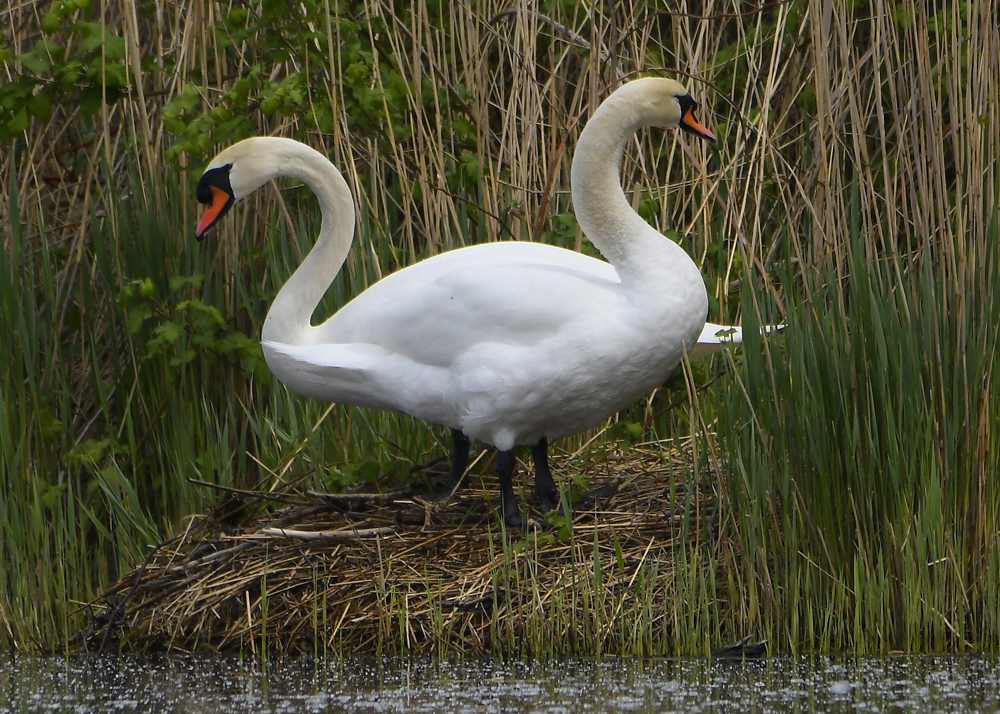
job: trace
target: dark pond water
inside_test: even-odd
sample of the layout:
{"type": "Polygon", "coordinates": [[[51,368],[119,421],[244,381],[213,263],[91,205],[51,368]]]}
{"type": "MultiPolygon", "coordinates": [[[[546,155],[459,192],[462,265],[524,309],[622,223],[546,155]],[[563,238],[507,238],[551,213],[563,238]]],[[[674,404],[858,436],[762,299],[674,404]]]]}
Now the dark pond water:
{"type": "Polygon", "coordinates": [[[398,660],[323,662],[301,659],[284,661],[264,667],[234,658],[170,657],[143,660],[117,657],[15,658],[0,658],[0,712],[379,712],[741,712],[1000,712],[1000,659],[964,657],[831,659],[827,658],[774,658],[746,663],[694,660],[560,660],[527,662],[398,660]]]}

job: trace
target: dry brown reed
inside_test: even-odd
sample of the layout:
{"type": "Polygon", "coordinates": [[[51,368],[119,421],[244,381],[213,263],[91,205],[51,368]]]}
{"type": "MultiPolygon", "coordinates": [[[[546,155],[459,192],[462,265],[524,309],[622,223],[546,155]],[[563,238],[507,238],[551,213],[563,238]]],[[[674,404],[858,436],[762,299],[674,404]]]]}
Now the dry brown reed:
{"type": "Polygon", "coordinates": [[[408,491],[378,494],[242,494],[245,502],[260,496],[296,501],[243,528],[220,528],[217,518],[198,519],[181,538],[162,547],[90,606],[95,616],[73,642],[91,650],[113,645],[140,651],[167,649],[183,651],[302,652],[335,656],[352,653],[609,654],[655,654],[675,644],[677,604],[690,594],[675,551],[697,550],[697,542],[714,539],[719,497],[714,481],[690,486],[691,444],[650,443],[578,467],[567,453],[556,458],[553,471],[566,483],[584,481],[591,487],[578,495],[571,528],[559,517],[548,525],[536,511],[525,531],[499,531],[490,504],[499,498],[494,478],[469,477],[468,488],[441,502],[408,491]]]}

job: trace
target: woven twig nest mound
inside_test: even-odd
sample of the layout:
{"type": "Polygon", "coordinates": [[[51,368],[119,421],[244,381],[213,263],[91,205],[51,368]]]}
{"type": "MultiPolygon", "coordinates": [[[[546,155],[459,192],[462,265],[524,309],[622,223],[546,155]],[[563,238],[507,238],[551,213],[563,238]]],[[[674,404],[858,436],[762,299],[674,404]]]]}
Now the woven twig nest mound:
{"type": "Polygon", "coordinates": [[[438,501],[408,491],[380,494],[294,494],[296,503],[276,505],[249,527],[227,530],[208,522],[160,548],[92,605],[92,622],[75,640],[92,650],[114,644],[130,650],[224,650],[326,653],[384,652],[579,654],[657,651],[676,623],[669,604],[680,596],[673,552],[684,544],[693,554],[706,550],[695,543],[712,539],[716,498],[715,482],[704,474],[694,483],[691,453],[661,444],[647,444],[581,465],[563,454],[552,461],[557,483],[586,483],[574,504],[569,524],[564,513],[546,519],[533,509],[524,530],[503,530],[492,506],[500,501],[494,474],[468,474],[466,488],[438,501]]]}

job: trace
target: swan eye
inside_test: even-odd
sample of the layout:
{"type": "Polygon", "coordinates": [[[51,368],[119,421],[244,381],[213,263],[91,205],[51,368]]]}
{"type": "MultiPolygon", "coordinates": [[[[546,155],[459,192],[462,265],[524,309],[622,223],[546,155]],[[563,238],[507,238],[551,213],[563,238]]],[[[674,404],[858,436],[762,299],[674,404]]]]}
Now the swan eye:
{"type": "Polygon", "coordinates": [[[201,182],[200,181],[197,187],[196,197],[199,203],[206,205],[210,205],[213,200],[213,195],[209,186],[201,182]]]}

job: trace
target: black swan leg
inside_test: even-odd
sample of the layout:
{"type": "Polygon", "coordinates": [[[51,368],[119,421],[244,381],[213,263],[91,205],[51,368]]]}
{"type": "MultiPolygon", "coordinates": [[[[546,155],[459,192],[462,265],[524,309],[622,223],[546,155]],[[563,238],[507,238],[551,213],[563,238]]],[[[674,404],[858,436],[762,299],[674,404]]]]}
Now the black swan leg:
{"type": "Polygon", "coordinates": [[[516,462],[513,451],[499,451],[494,461],[494,468],[498,475],[500,488],[501,504],[504,520],[508,527],[517,528],[522,525],[522,519],[513,490],[512,477],[516,462]]]}
{"type": "Polygon", "coordinates": [[[462,485],[465,474],[469,464],[469,457],[471,441],[461,430],[455,429],[451,429],[453,440],[453,450],[447,488],[453,488],[462,485]]]}
{"type": "Polygon", "coordinates": [[[547,449],[547,439],[543,436],[532,448],[535,476],[535,496],[539,500],[543,513],[547,513],[557,508],[559,504],[559,494],[548,464],[547,449]]]}
{"type": "Polygon", "coordinates": [[[453,450],[450,461],[450,467],[448,475],[438,475],[433,478],[433,484],[442,490],[428,497],[432,500],[441,500],[446,498],[455,490],[464,485],[464,477],[469,464],[469,459],[471,440],[460,430],[452,429],[453,445],[453,450]]]}

